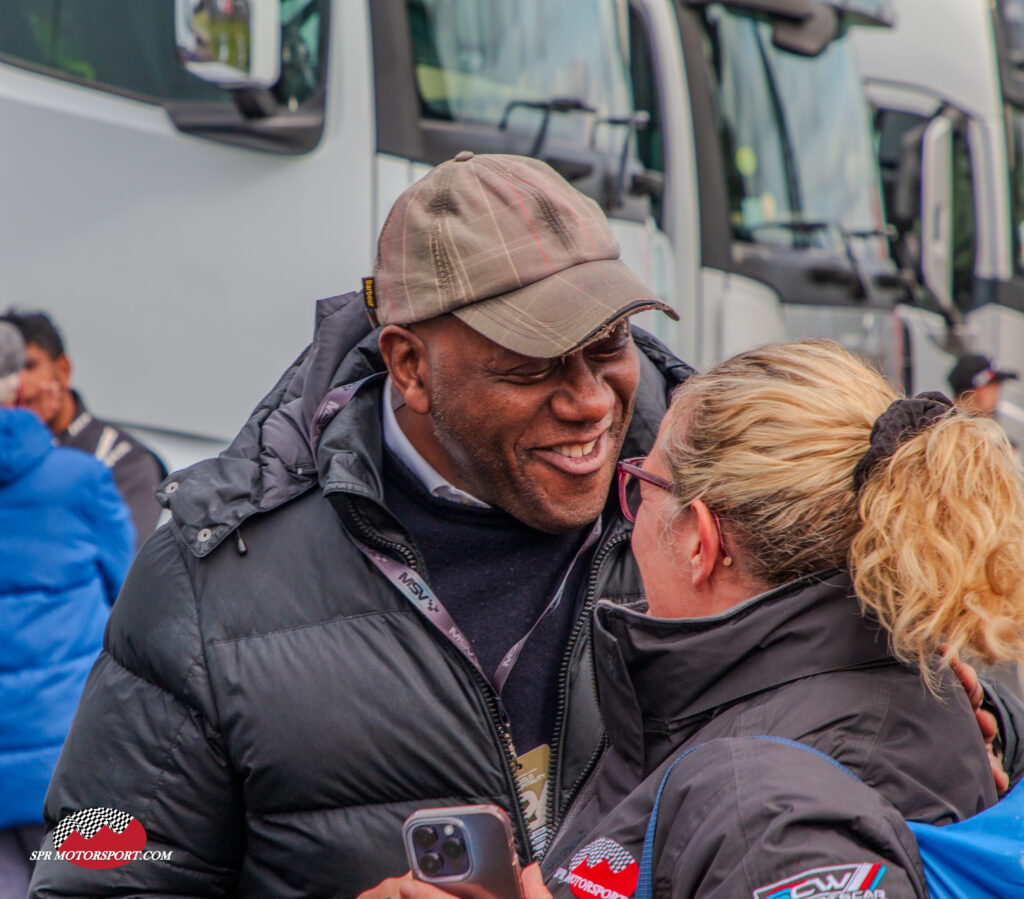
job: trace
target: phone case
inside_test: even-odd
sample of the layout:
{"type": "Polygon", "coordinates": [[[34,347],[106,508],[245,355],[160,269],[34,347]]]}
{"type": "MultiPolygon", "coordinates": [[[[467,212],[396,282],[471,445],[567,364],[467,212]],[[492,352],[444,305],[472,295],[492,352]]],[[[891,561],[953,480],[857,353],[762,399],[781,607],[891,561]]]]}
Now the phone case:
{"type": "Polygon", "coordinates": [[[407,854],[415,879],[432,884],[456,896],[470,899],[522,899],[519,865],[508,815],[495,805],[464,806],[424,809],[415,812],[403,824],[403,837],[407,854]]]}

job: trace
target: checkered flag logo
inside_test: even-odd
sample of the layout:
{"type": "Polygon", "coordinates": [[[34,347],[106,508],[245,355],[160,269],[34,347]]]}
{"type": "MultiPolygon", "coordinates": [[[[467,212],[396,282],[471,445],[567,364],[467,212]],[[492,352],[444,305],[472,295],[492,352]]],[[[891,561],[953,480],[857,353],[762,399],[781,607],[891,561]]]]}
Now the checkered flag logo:
{"type": "Polygon", "coordinates": [[[584,847],[575,854],[570,862],[569,869],[574,870],[584,861],[591,867],[596,867],[602,860],[606,860],[610,869],[613,873],[619,873],[635,861],[631,854],[615,841],[608,838],[601,838],[584,847]]]}
{"type": "Polygon", "coordinates": [[[114,833],[121,834],[125,831],[134,819],[130,814],[109,808],[93,808],[79,811],[63,819],[54,830],[54,846],[57,851],[73,832],[77,832],[86,840],[92,839],[104,825],[110,828],[114,833]]]}

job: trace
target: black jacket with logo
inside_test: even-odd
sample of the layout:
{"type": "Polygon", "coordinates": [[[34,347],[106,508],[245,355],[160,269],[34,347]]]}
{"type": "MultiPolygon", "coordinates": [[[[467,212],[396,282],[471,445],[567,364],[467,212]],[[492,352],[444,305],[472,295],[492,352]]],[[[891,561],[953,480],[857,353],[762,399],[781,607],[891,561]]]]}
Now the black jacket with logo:
{"type": "Polygon", "coordinates": [[[764,897],[781,894],[791,878],[805,884],[793,896],[927,897],[915,843],[902,818],[943,824],[969,817],[997,800],[983,745],[964,692],[947,678],[939,697],[928,692],[918,672],[890,657],[884,630],[863,617],[845,573],[830,572],[779,588],[708,619],[657,620],[630,609],[602,603],[597,608],[594,642],[600,699],[611,746],[571,808],[543,864],[556,899],[576,895],[632,896],[648,817],[665,771],[686,750],[699,746],[673,769],[661,800],[654,857],[655,897],[764,897]],[[805,742],[849,769],[859,780],[815,755],[784,744],[739,738],[757,734],[805,742]]]}
{"type": "MultiPolygon", "coordinates": [[[[51,827],[73,810],[111,807],[136,816],[148,832],[147,850],[172,850],[170,862],[141,860],[107,871],[92,871],[58,860],[38,862],[33,881],[34,896],[352,896],[382,879],[407,870],[400,832],[403,818],[422,806],[494,802],[512,814],[521,851],[527,845],[510,754],[492,691],[475,670],[364,557],[345,530],[392,555],[415,559],[415,546],[382,504],[380,386],[368,385],[325,426],[314,458],[310,433],[317,406],[331,387],[354,382],[380,369],[375,336],[368,331],[357,294],[321,302],[315,342],[258,408],[230,449],[167,480],[160,491],[174,518],[145,545],[114,608],[102,653],[92,673],[47,797],[45,815],[51,827]]],[[[565,648],[552,753],[552,805],[558,815],[601,752],[602,730],[593,681],[589,630],[590,612],[597,596],[636,600],[641,584],[613,494],[606,511],[604,531],[590,557],[573,635],[565,648]]],[[[642,358],[641,386],[624,452],[643,453],[651,446],[671,389],[690,371],[651,338],[637,334],[642,358]]]]}

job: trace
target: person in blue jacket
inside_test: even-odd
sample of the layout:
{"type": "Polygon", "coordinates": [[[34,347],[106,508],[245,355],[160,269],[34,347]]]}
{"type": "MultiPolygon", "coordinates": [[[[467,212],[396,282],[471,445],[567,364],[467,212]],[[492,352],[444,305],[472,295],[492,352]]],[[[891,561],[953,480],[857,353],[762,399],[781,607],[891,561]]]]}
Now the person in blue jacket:
{"type": "Polygon", "coordinates": [[[9,324],[0,323],[0,798],[0,899],[26,896],[31,872],[31,855],[43,837],[42,807],[45,793],[88,674],[101,648],[106,620],[134,553],[134,531],[129,512],[104,464],[80,450],[55,446],[50,431],[35,413],[17,407],[24,350],[21,335],[9,324]]]}

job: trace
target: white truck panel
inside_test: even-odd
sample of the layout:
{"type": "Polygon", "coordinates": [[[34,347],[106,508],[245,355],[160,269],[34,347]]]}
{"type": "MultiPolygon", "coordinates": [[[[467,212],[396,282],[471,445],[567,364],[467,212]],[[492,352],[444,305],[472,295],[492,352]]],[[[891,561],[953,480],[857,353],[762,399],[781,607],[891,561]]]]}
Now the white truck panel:
{"type": "Polygon", "coordinates": [[[20,176],[4,178],[0,252],[4,304],[48,310],[62,329],[76,370],[75,381],[100,416],[217,439],[230,439],[277,374],[298,354],[311,335],[314,299],[356,287],[372,259],[373,127],[368,26],[363,5],[353,4],[345,17],[333,17],[334,39],[347,50],[332,55],[324,140],[316,151],[300,158],[257,152],[189,136],[177,131],[162,108],[0,65],[0,166],[20,176]]]}

